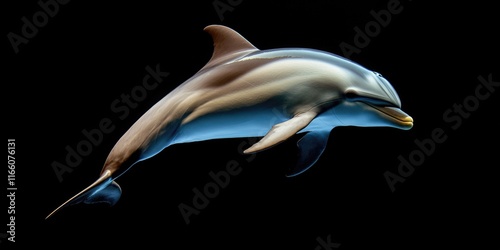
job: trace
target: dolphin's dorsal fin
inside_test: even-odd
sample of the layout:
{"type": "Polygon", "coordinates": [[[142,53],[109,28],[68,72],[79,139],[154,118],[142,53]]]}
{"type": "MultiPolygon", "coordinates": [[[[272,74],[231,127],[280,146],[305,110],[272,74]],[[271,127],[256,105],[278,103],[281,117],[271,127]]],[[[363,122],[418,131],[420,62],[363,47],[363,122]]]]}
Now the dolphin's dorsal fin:
{"type": "Polygon", "coordinates": [[[213,54],[210,60],[204,67],[205,68],[211,67],[234,57],[240,56],[245,52],[249,53],[258,49],[242,36],[239,33],[228,27],[220,25],[209,25],[203,29],[212,36],[214,49],[213,54]]]}

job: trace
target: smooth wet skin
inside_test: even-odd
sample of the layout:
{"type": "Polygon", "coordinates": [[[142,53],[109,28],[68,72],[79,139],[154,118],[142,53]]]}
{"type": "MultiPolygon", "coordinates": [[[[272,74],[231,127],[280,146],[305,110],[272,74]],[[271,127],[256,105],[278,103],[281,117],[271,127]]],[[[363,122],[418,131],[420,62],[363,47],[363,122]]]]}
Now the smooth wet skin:
{"type": "Polygon", "coordinates": [[[115,205],[121,194],[121,189],[114,180],[136,163],[154,156],[167,147],[175,144],[225,138],[258,137],[263,138],[243,152],[249,154],[265,150],[299,133],[303,136],[298,142],[299,152],[296,165],[290,167],[289,176],[295,176],[307,170],[318,160],[326,146],[330,131],[337,126],[390,127],[408,130],[413,126],[413,119],[401,110],[401,102],[395,90],[383,76],[349,60],[327,52],[310,49],[294,48],[259,50],[235,31],[225,26],[212,25],[205,28],[214,40],[214,53],[209,62],[192,77],[168,94],[145,113],[119,140],[108,155],[99,179],[53,211],[47,218],[64,206],[82,202],[87,203],[104,202],[115,205]]]}

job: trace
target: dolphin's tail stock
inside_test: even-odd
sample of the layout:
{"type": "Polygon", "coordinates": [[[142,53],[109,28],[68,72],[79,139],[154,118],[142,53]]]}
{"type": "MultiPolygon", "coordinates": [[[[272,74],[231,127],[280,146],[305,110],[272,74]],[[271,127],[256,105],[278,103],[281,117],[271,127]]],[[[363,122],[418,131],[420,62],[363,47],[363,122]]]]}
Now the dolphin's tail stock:
{"type": "Polygon", "coordinates": [[[118,201],[121,195],[121,188],[117,183],[112,180],[111,173],[108,169],[107,171],[103,172],[99,178],[93,183],[65,202],[50,213],[46,218],[47,219],[60,210],[65,207],[69,205],[77,204],[82,202],[87,204],[102,203],[107,203],[113,205],[118,201]]]}

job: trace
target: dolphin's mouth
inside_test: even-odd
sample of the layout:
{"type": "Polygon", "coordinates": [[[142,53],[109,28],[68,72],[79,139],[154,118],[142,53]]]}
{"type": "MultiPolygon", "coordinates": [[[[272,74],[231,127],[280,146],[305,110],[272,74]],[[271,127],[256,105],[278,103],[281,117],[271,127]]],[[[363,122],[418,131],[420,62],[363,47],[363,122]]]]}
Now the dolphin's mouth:
{"type": "Polygon", "coordinates": [[[390,120],[399,125],[401,129],[409,129],[413,127],[413,118],[404,112],[400,109],[396,107],[380,106],[376,106],[371,104],[365,103],[369,106],[373,108],[386,117],[390,120]]]}

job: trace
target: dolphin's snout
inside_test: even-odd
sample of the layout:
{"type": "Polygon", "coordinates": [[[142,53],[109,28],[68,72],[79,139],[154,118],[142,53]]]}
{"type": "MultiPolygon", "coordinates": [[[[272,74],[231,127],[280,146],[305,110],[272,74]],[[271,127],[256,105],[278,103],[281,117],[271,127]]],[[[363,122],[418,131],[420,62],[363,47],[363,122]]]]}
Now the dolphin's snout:
{"type": "Polygon", "coordinates": [[[408,130],[412,128],[413,127],[413,123],[414,121],[412,117],[403,111],[399,108],[393,107],[385,107],[370,105],[370,106],[378,111],[395,124],[401,129],[408,130]]]}

